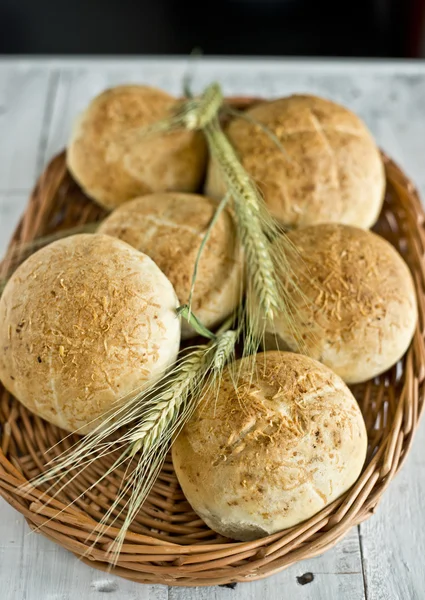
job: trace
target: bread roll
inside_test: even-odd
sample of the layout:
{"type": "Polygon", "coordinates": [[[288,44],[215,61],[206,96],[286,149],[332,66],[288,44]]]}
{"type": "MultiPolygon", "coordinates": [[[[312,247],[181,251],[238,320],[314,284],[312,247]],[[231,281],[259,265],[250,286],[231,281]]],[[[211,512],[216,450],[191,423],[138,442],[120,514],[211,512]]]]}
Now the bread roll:
{"type": "Polygon", "coordinates": [[[4,386],[32,412],[66,430],[87,433],[99,423],[93,421],[134,390],[153,382],[176,360],[180,338],[180,324],[175,312],[178,303],[172,285],[152,260],[125,243],[106,235],[84,234],[61,239],[38,251],[24,262],[11,277],[0,299],[0,338],[2,349],[0,356],[0,378],[4,386]]]}
{"type": "Polygon", "coordinates": [[[330,369],[307,357],[290,353],[270,352],[257,355],[257,368],[252,378],[248,360],[238,361],[234,370],[241,368],[236,391],[231,366],[225,370],[219,389],[210,391],[173,444],[172,453],[174,468],[183,491],[195,512],[215,531],[227,537],[245,541],[255,539],[293,526],[311,517],[350,488],[358,478],[365,460],[367,445],[367,433],[359,407],[346,385],[330,369]]]}
{"type": "MultiPolygon", "coordinates": [[[[158,193],[138,198],[123,205],[114,211],[101,225],[99,231],[120,238],[151,257],[172,283],[181,304],[188,303],[194,268],[199,248],[208,226],[214,215],[216,204],[207,197],[193,194],[173,193],[158,193]]],[[[242,296],[242,259],[233,221],[228,211],[224,210],[211,231],[199,263],[192,306],[194,312],[204,325],[211,329],[225,319],[237,306],[242,296]]],[[[182,338],[191,338],[195,333],[184,319],[182,325],[182,338]]]]}
{"type": "Polygon", "coordinates": [[[74,127],[67,151],[67,166],[86,194],[108,209],[112,209],[126,201],[140,195],[163,190],[197,191],[203,177],[206,158],[206,146],[201,133],[183,131],[147,135],[143,137],[133,133],[169,116],[177,100],[161,90],[145,86],[128,85],[115,87],[104,92],[95,98],[81,115],[74,127]]]}
{"type": "MultiPolygon", "coordinates": [[[[368,228],[375,223],[382,207],[385,187],[385,173],[380,153],[371,135],[361,120],[354,114],[345,108],[325,99],[307,95],[296,95],[268,102],[263,102],[246,111],[248,116],[266,126],[278,139],[284,151],[267,134],[260,126],[237,117],[228,126],[227,133],[245,168],[259,186],[270,212],[285,226],[298,227],[325,222],[337,222],[368,228]]],[[[206,188],[207,195],[220,199],[225,191],[224,184],[215,162],[210,162],[206,188]]]]}
{"type": "Polygon", "coordinates": [[[371,232],[352,227],[335,224],[323,224],[291,232],[289,237],[299,253],[288,257],[297,278],[298,291],[292,290],[292,297],[297,309],[294,314],[294,327],[289,327],[286,318],[277,319],[269,331],[266,342],[266,348],[290,349],[297,352],[302,351],[330,367],[348,383],[358,383],[374,377],[387,370],[401,358],[410,344],[417,322],[417,308],[414,284],[409,269],[397,251],[384,239],[371,232]]]}

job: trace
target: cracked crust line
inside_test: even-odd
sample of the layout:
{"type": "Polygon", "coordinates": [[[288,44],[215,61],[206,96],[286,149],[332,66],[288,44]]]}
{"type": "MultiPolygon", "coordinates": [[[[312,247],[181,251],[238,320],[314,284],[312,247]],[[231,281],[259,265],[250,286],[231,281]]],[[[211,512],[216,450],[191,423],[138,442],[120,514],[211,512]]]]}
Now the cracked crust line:
{"type": "Polygon", "coordinates": [[[311,108],[309,109],[311,120],[316,131],[323,141],[327,151],[331,159],[331,163],[333,168],[335,180],[336,188],[339,193],[343,192],[342,191],[339,170],[336,158],[335,152],[326,134],[323,126],[318,118],[315,114],[313,109],[311,108]]]}

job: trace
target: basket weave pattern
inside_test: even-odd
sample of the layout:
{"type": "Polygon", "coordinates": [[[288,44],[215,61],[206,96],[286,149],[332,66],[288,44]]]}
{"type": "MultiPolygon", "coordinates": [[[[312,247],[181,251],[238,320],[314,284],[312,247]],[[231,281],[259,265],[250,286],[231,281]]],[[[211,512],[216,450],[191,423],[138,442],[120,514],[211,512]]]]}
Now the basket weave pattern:
{"type": "MultiPolygon", "coordinates": [[[[368,455],[362,475],[350,491],[307,521],[290,529],[253,542],[236,542],[226,539],[211,531],[192,510],[179,487],[170,458],[165,464],[148,498],[131,526],[114,573],[134,581],[186,586],[202,586],[259,579],[279,571],[297,561],[321,554],[341,539],[351,527],[362,522],[373,514],[383,493],[403,463],[409,451],[424,403],[425,357],[424,335],[425,321],[425,279],[424,264],[425,242],[424,214],[417,192],[402,172],[391,160],[384,156],[387,178],[387,191],[384,208],[375,230],[398,249],[410,266],[416,286],[419,309],[419,322],[412,345],[401,362],[377,379],[352,388],[364,415],[369,437],[368,455]]],[[[37,488],[25,493],[17,487],[42,472],[48,460],[68,448],[77,440],[77,435],[64,439],[64,432],[29,412],[0,385],[0,494],[25,517],[29,525],[98,569],[109,570],[107,551],[118,531],[120,519],[92,546],[99,522],[116,496],[124,473],[118,470],[86,493],[87,488],[104,473],[114,460],[114,456],[101,458],[78,476],[53,500],[37,488]]],[[[84,196],[66,170],[65,157],[63,153],[53,159],[40,179],[10,244],[10,249],[41,236],[101,219],[105,213],[84,196]]],[[[5,273],[9,266],[6,259],[1,267],[5,273]]]]}

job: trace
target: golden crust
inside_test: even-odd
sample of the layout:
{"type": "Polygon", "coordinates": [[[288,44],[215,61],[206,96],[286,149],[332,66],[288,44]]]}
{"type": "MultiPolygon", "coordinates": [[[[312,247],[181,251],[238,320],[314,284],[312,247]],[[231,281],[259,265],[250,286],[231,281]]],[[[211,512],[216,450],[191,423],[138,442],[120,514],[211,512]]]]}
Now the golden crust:
{"type": "MultiPolygon", "coordinates": [[[[158,193],[145,196],[126,203],[114,211],[100,226],[99,232],[118,237],[151,257],[172,283],[181,304],[188,303],[193,272],[198,251],[207,228],[217,207],[214,201],[204,196],[194,194],[172,193],[158,193]]],[[[242,277],[243,263],[234,225],[229,212],[225,210],[221,214],[211,232],[199,263],[193,302],[193,311],[206,327],[213,328],[227,317],[236,307],[241,299],[243,283],[242,277]]],[[[194,335],[193,330],[183,322],[182,327],[182,335],[185,339],[194,335]]]]}
{"type": "Polygon", "coordinates": [[[242,540],[254,539],[292,526],[309,518],[349,489],[359,476],[366,456],[367,435],[360,409],[348,388],[337,375],[319,363],[305,356],[281,352],[269,352],[257,355],[257,368],[252,379],[249,360],[243,359],[225,370],[219,389],[210,391],[172,446],[173,463],[181,486],[192,507],[210,527],[223,535],[242,540]],[[231,374],[240,368],[236,391],[231,374]]]}
{"type": "Polygon", "coordinates": [[[180,326],[175,314],[177,299],[171,284],[150,259],[123,242],[105,235],[76,235],[57,241],[35,253],[19,267],[9,281],[0,300],[0,337],[2,348],[0,356],[0,378],[7,389],[29,409],[50,422],[70,431],[81,428],[80,433],[87,433],[94,425],[91,421],[111,408],[112,404],[135,389],[155,380],[176,359],[180,337],[180,326]]]}
{"type": "Polygon", "coordinates": [[[206,157],[206,146],[201,133],[179,131],[165,134],[149,135],[143,138],[132,135],[132,131],[146,127],[168,116],[177,99],[160,90],[146,86],[129,85],[114,87],[97,96],[79,118],[74,128],[67,150],[67,166],[86,194],[105,207],[111,209],[136,196],[163,190],[194,191],[198,188],[204,173],[206,157]]]}
{"type": "MultiPolygon", "coordinates": [[[[368,228],[374,224],[381,210],[385,188],[385,172],[379,151],[371,135],[361,120],[354,114],[345,108],[325,99],[306,95],[296,95],[259,104],[248,110],[247,114],[267,127],[278,138],[285,152],[257,125],[240,118],[234,119],[228,127],[227,133],[245,168],[257,183],[272,214],[284,225],[298,227],[325,222],[338,222],[368,228]]],[[[218,199],[222,197],[225,189],[216,165],[212,160],[209,166],[206,187],[206,194],[218,199]]]]}
{"type": "Polygon", "coordinates": [[[304,352],[330,367],[348,383],[356,383],[367,380],[385,371],[398,361],[406,351],[414,334],[417,318],[417,306],[414,285],[410,271],[398,252],[385,240],[374,233],[357,228],[335,224],[313,226],[292,232],[288,235],[298,252],[288,258],[297,278],[298,291],[290,290],[297,309],[295,323],[299,338],[295,339],[294,330],[289,328],[285,319],[278,319],[267,338],[266,348],[277,347],[304,352]]]}

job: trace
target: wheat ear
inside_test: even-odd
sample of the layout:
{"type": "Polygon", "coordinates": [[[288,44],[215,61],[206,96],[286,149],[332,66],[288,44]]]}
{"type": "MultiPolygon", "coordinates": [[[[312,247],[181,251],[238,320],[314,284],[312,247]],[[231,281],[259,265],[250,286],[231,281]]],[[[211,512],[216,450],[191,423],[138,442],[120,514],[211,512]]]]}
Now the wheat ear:
{"type": "Polygon", "coordinates": [[[125,513],[119,534],[110,549],[112,563],[116,562],[128,528],[153,486],[169,449],[173,436],[177,434],[216,381],[227,361],[232,357],[238,333],[226,330],[230,320],[208,344],[196,347],[180,358],[170,373],[164,375],[160,382],[147,391],[136,393],[124,405],[110,412],[104,423],[99,424],[94,431],[86,436],[71,449],[50,462],[48,470],[31,481],[31,486],[39,486],[53,480],[53,485],[47,490],[46,494],[55,488],[54,497],[96,460],[119,450],[120,454],[112,465],[89,489],[93,488],[119,467],[126,465],[126,474],[116,498],[101,521],[94,544],[98,541],[105,530],[125,513]],[[110,439],[111,434],[115,434],[123,427],[127,427],[115,440],[110,439]]]}
{"type": "Polygon", "coordinates": [[[121,504],[120,514],[125,511],[125,517],[118,535],[108,551],[114,564],[117,560],[128,529],[154,484],[170,446],[173,436],[177,435],[202,400],[216,383],[216,376],[221,373],[226,362],[232,357],[238,332],[224,331],[207,345],[193,352],[184,359],[170,382],[169,386],[144,413],[139,422],[132,427],[120,440],[123,445],[130,444],[130,460],[136,460],[136,466],[120,490],[116,499],[102,520],[99,537],[107,526],[111,518],[117,518],[114,514],[121,504]]]}
{"type": "Polygon", "coordinates": [[[191,97],[181,102],[177,102],[172,109],[170,116],[164,118],[148,126],[129,130],[122,133],[118,137],[121,142],[129,144],[135,143],[143,140],[150,135],[167,134],[179,129],[185,129],[190,131],[201,130],[211,121],[221,108],[224,100],[220,86],[216,83],[211,83],[200,96],[195,98],[191,97]]]}

